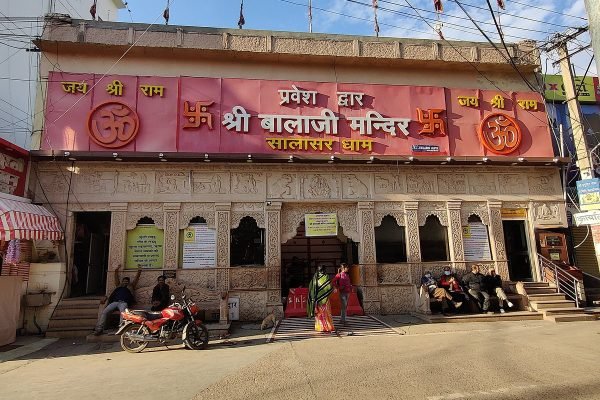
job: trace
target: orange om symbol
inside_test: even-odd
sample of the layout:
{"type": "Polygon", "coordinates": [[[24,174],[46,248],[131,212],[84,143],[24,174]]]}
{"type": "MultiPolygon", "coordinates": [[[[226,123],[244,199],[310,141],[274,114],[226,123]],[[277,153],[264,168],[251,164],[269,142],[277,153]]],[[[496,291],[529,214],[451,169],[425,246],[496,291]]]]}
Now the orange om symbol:
{"type": "Polygon", "coordinates": [[[522,138],[522,134],[519,125],[513,118],[501,113],[493,113],[484,118],[479,127],[479,140],[486,149],[495,154],[506,155],[515,151],[519,146],[522,138]]]}
{"type": "Polygon", "coordinates": [[[91,139],[97,144],[103,147],[110,148],[117,148],[125,146],[133,140],[137,134],[139,129],[139,118],[136,112],[127,105],[117,101],[109,101],[96,106],[90,113],[88,117],[88,131],[91,139]]]}

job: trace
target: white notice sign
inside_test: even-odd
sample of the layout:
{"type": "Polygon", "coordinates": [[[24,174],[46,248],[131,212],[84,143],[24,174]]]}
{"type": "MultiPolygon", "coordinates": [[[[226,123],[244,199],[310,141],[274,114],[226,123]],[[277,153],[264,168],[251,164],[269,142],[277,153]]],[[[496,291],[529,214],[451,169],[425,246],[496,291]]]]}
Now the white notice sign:
{"type": "Polygon", "coordinates": [[[467,226],[463,226],[463,238],[465,257],[465,261],[479,261],[492,260],[491,255],[487,228],[482,222],[470,222],[467,226]]]}
{"type": "Polygon", "coordinates": [[[207,228],[207,224],[194,224],[185,229],[183,237],[182,268],[195,268],[216,267],[216,230],[207,228]]]}

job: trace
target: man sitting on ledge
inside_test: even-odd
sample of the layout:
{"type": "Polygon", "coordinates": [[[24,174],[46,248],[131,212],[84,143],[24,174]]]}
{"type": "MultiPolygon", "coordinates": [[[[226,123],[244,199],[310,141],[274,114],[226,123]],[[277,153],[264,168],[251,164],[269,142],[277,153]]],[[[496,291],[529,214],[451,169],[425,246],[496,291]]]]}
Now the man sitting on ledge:
{"type": "MultiPolygon", "coordinates": [[[[122,281],[119,278],[119,271],[121,268],[121,264],[115,269],[114,276],[114,280],[116,287],[108,298],[108,304],[104,309],[99,319],[93,335],[100,336],[103,332],[107,317],[114,311],[118,309],[122,313],[127,308],[131,306],[134,302],[134,295],[133,295],[141,274],[141,269],[138,268],[137,273],[132,283],[130,283],[130,277],[123,277],[122,281]]],[[[101,304],[105,304],[107,302],[107,298],[105,297],[101,300],[101,304]]],[[[120,315],[120,324],[122,321],[122,315],[120,315]]]]}
{"type": "Polygon", "coordinates": [[[426,271],[424,275],[421,280],[421,284],[428,290],[429,296],[441,301],[442,303],[442,312],[445,316],[447,314],[449,307],[449,302],[453,305],[454,309],[460,308],[463,302],[458,302],[454,301],[451,295],[446,289],[439,287],[435,279],[432,275],[430,271],[426,271]]]}
{"type": "Polygon", "coordinates": [[[471,272],[465,275],[462,280],[464,285],[468,290],[468,292],[478,303],[483,313],[494,313],[489,311],[490,301],[490,295],[488,294],[484,275],[480,273],[480,268],[479,264],[474,264],[471,268],[471,272]],[[484,299],[482,304],[480,300],[481,296],[484,299]]]}
{"type": "Polygon", "coordinates": [[[510,309],[515,305],[511,302],[510,302],[502,287],[502,280],[500,276],[496,273],[494,268],[490,268],[485,278],[486,280],[486,285],[490,295],[494,294],[498,297],[499,309],[500,313],[505,313],[504,306],[504,301],[506,304],[510,309]]]}

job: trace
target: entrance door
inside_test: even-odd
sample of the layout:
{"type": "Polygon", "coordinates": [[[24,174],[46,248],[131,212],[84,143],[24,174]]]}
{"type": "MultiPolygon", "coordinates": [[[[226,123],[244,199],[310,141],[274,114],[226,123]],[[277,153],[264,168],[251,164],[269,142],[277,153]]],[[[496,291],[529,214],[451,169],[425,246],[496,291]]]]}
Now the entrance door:
{"type": "Polygon", "coordinates": [[[533,281],[528,239],[527,238],[525,221],[521,220],[504,220],[503,225],[505,244],[507,256],[509,273],[509,279],[513,281],[533,281]]]}
{"type": "Polygon", "coordinates": [[[103,292],[105,271],[104,266],[105,262],[104,258],[105,254],[105,239],[103,235],[92,233],[90,239],[89,255],[87,271],[86,294],[91,295],[101,293],[103,292]]]}

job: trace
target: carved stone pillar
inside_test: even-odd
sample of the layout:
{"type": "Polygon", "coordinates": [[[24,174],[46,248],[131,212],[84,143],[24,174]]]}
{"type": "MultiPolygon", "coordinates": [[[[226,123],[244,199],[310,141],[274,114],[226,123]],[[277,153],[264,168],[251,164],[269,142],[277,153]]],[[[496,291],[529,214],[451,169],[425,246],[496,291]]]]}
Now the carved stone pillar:
{"type": "Polygon", "coordinates": [[[283,313],[283,307],[281,301],[281,212],[282,202],[271,202],[266,207],[266,259],[268,296],[267,305],[270,307],[276,307],[283,313]]]}
{"type": "Polygon", "coordinates": [[[230,233],[231,203],[215,203],[217,238],[217,262],[216,285],[220,293],[227,293],[229,289],[229,277],[230,255],[230,233]]]}
{"type": "Polygon", "coordinates": [[[418,202],[404,202],[405,214],[405,223],[407,246],[407,260],[409,263],[413,262],[417,263],[421,261],[419,229],[418,212],[418,202]]]}
{"type": "Polygon", "coordinates": [[[464,256],[464,250],[461,217],[461,201],[448,201],[447,206],[448,214],[449,240],[450,258],[453,262],[453,266],[463,266],[464,256]]]}
{"type": "Polygon", "coordinates": [[[377,277],[377,271],[375,247],[374,226],[374,202],[358,202],[358,227],[361,240],[359,247],[359,262],[363,269],[363,303],[366,313],[371,314],[379,314],[381,305],[377,277]]]}
{"type": "MultiPolygon", "coordinates": [[[[111,222],[109,246],[109,261],[108,270],[111,271],[115,270],[119,265],[123,265],[125,268],[125,256],[127,229],[126,230],[127,210],[128,206],[127,203],[110,203],[111,217],[111,222]]],[[[112,285],[107,283],[107,296],[112,290],[112,285]]]]}
{"type": "Polygon", "coordinates": [[[181,203],[166,203],[163,205],[164,215],[164,264],[166,268],[172,269],[176,269],[178,265],[179,239],[179,214],[181,207],[181,203]]]}
{"type": "Polygon", "coordinates": [[[505,248],[504,237],[501,214],[501,209],[502,203],[498,201],[488,201],[488,208],[490,224],[489,226],[491,249],[493,258],[496,262],[497,273],[501,275],[503,279],[508,280],[509,276],[507,257],[505,248]]]}

